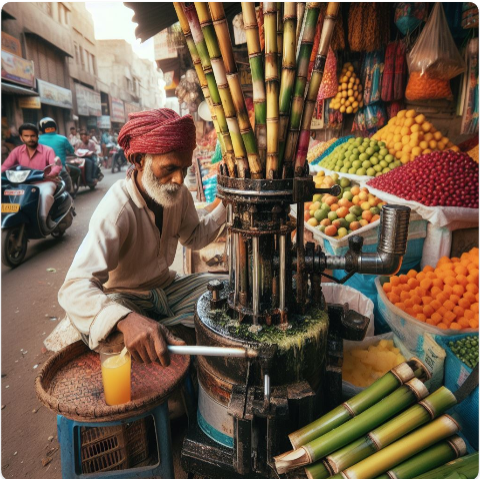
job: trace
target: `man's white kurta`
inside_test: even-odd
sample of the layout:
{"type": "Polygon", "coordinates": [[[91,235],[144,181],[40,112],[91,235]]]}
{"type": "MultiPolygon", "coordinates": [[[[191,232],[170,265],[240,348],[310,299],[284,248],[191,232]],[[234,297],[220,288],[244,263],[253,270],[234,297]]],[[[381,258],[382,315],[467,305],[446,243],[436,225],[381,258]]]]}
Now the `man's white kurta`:
{"type": "Polygon", "coordinates": [[[156,226],[154,213],[148,208],[136,185],[133,175],[114,184],[99,204],[90,221],[89,230],[76,255],[58,295],[59,302],[72,322],[80,332],[89,336],[89,347],[95,349],[108,336],[119,320],[132,311],[108,298],[107,294],[114,292],[146,292],[154,288],[165,288],[173,282],[176,272],[168,270],[174,260],[178,242],[193,249],[200,249],[214,240],[221,226],[226,222],[226,212],[222,203],[214,211],[199,218],[191,194],[183,185],[174,206],[164,209],[162,235],[156,226]]]}

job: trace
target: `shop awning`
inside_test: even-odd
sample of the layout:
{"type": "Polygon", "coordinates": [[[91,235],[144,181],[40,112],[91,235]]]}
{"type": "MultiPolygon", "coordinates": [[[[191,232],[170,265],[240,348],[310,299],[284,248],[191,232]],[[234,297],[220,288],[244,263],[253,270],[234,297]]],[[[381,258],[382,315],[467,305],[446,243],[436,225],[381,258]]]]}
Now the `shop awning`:
{"type": "MultiPolygon", "coordinates": [[[[141,39],[142,42],[147,40],[156,34],[177,22],[178,19],[172,2],[124,2],[124,5],[136,12],[131,20],[139,25],[135,29],[136,37],[141,39]]],[[[224,5],[225,13],[228,18],[230,14],[235,14],[241,12],[241,7],[239,2],[233,2],[229,3],[225,2],[224,5]]]]}
{"type": "Polygon", "coordinates": [[[28,96],[38,96],[40,95],[36,92],[27,88],[22,87],[18,86],[8,83],[2,81],[1,84],[1,88],[2,92],[10,93],[19,95],[28,96]]]}

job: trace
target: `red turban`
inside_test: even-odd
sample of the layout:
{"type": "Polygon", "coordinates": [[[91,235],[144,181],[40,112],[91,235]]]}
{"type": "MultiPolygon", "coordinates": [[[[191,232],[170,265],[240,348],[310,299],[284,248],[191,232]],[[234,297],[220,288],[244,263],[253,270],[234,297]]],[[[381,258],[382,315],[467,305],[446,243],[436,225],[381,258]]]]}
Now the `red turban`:
{"type": "Polygon", "coordinates": [[[195,149],[196,145],[196,134],[195,125],[192,116],[188,115],[181,117],[173,110],[166,108],[157,109],[131,113],[129,115],[129,120],[122,128],[119,134],[118,141],[119,145],[123,148],[127,159],[133,154],[139,153],[150,154],[164,154],[173,151],[186,151],[195,149]]]}

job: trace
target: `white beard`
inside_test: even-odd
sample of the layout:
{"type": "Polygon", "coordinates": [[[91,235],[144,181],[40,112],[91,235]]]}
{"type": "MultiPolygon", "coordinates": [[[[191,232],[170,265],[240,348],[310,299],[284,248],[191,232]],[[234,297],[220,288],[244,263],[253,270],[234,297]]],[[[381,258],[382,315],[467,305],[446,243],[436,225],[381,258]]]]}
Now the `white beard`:
{"type": "Polygon", "coordinates": [[[179,193],[181,189],[181,185],[173,184],[160,184],[158,180],[153,173],[152,166],[153,160],[151,155],[146,155],[142,179],[143,186],[147,194],[157,203],[166,208],[172,207],[176,202],[179,196],[179,193]]]}

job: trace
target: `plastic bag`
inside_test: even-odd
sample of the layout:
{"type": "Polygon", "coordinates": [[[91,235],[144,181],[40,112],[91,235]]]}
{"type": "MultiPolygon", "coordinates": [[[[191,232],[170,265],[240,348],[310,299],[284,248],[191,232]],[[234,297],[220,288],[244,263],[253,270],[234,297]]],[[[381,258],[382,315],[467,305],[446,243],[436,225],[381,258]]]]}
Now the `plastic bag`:
{"type": "Polygon", "coordinates": [[[463,72],[466,68],[465,64],[455,44],[449,29],[443,8],[441,3],[436,3],[425,27],[418,38],[413,48],[407,58],[410,73],[417,72],[421,75],[426,75],[430,78],[442,80],[449,80],[463,72]]]}
{"type": "Polygon", "coordinates": [[[337,93],[338,89],[338,83],[336,69],[337,71],[337,62],[336,57],[332,49],[329,48],[322,80],[317,98],[317,102],[318,101],[328,98],[334,97],[337,93]]]}
{"type": "Polygon", "coordinates": [[[365,117],[366,127],[369,131],[374,128],[380,128],[384,126],[387,122],[385,109],[383,107],[382,103],[378,103],[373,105],[368,105],[365,109],[365,117]]]}
{"type": "Polygon", "coordinates": [[[420,100],[452,98],[452,93],[449,80],[447,80],[432,78],[427,75],[423,75],[419,72],[412,72],[405,92],[405,95],[408,100],[420,100]]]}

